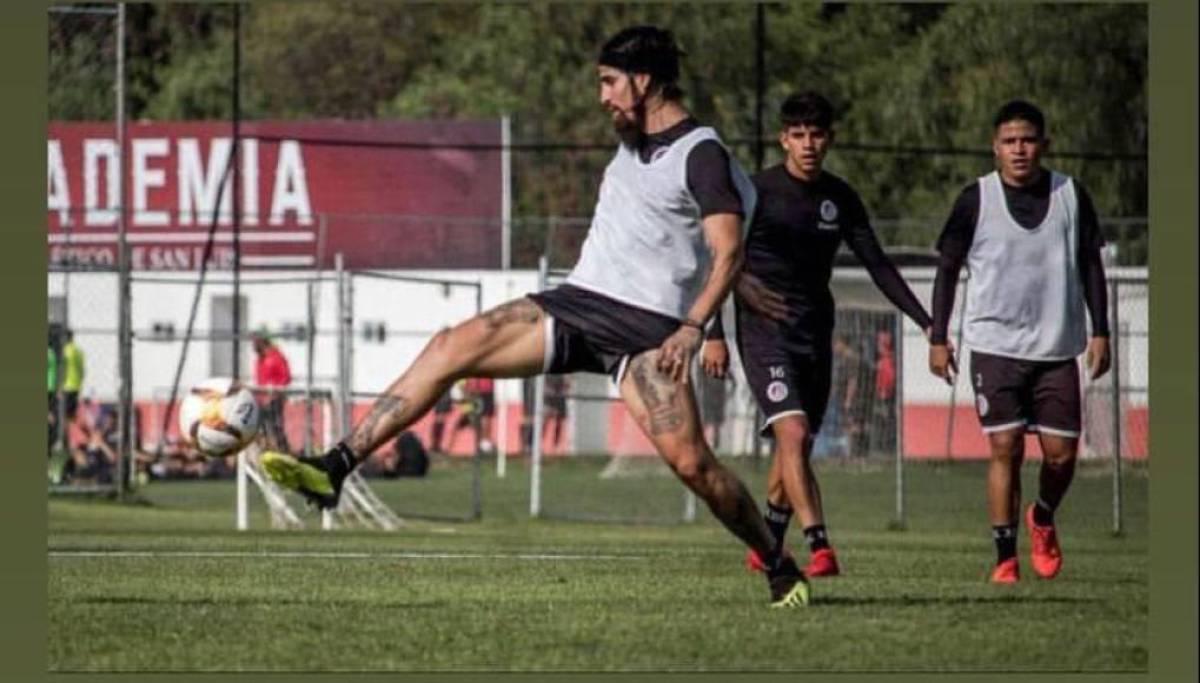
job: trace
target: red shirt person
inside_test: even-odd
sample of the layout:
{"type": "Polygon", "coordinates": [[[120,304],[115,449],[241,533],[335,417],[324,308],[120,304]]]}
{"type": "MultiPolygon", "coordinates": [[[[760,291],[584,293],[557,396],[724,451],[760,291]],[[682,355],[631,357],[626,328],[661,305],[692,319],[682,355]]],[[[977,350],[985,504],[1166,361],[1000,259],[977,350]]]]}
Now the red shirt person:
{"type": "MultiPolygon", "coordinates": [[[[255,382],[259,387],[278,388],[288,387],[292,380],[289,363],[280,349],[266,336],[256,334],[253,338],[253,347],[257,356],[255,367],[255,382]]],[[[284,411],[285,395],[271,391],[261,412],[262,430],[272,447],[286,451],[288,446],[284,424],[284,411]]]]}
{"type": "Polygon", "coordinates": [[[253,341],[254,349],[257,355],[255,367],[255,383],[260,386],[267,387],[286,387],[292,382],[289,363],[279,348],[266,337],[256,336],[253,341]]]}

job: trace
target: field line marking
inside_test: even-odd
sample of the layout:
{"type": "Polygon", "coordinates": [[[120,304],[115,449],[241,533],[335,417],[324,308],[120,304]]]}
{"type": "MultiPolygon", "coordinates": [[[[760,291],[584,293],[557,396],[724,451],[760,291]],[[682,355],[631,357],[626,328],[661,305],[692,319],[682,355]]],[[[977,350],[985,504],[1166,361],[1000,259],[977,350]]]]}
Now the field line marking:
{"type": "Polygon", "coordinates": [[[56,558],[189,558],[294,559],[499,559],[543,561],[624,560],[642,560],[648,557],[640,555],[572,554],[546,553],[463,553],[406,551],[394,552],[302,551],[163,551],[141,550],[48,550],[48,556],[56,558]]]}

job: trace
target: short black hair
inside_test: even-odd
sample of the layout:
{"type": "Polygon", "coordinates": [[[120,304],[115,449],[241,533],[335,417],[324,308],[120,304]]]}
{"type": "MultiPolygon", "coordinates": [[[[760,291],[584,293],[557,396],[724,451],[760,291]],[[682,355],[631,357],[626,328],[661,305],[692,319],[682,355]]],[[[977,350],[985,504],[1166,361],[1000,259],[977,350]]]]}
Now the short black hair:
{"type": "Polygon", "coordinates": [[[827,99],[818,93],[811,91],[805,91],[790,95],[785,99],[780,108],[779,116],[781,126],[785,128],[805,125],[827,129],[831,129],[834,119],[833,105],[827,99]]]}
{"type": "Polygon", "coordinates": [[[1042,111],[1030,102],[1017,99],[1005,103],[997,112],[993,120],[993,130],[1006,123],[1019,120],[1026,121],[1035,127],[1039,138],[1045,138],[1045,120],[1042,111]]]}
{"type": "Polygon", "coordinates": [[[644,73],[650,75],[651,80],[648,92],[660,91],[664,99],[679,100],[684,93],[677,83],[680,74],[679,58],[686,53],[679,48],[673,35],[670,31],[653,26],[633,26],[622,30],[609,39],[602,47],[598,59],[599,64],[612,67],[630,73],[644,73]]]}

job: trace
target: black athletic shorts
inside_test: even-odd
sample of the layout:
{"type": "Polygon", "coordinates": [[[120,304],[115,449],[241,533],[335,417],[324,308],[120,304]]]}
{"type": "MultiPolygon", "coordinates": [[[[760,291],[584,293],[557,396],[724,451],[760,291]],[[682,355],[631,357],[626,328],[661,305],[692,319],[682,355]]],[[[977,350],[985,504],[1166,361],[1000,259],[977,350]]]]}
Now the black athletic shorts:
{"type": "Polygon", "coordinates": [[[607,374],[619,383],[629,358],[645,351],[657,348],[681,326],[679,320],[663,314],[632,306],[595,292],[568,284],[563,284],[545,291],[528,295],[550,318],[546,327],[547,342],[544,370],[545,374],[564,374],[576,372],[607,374]]]}
{"type": "Polygon", "coordinates": [[[748,384],[764,416],[764,422],[760,429],[764,435],[770,435],[772,423],[783,416],[801,414],[807,417],[811,434],[816,434],[820,429],[829,399],[832,370],[832,356],[830,332],[801,336],[790,332],[777,322],[750,312],[739,306],[737,320],[737,338],[739,353],[748,384]]]}
{"type": "Polygon", "coordinates": [[[1010,358],[972,351],[970,361],[971,382],[975,391],[977,412],[984,432],[988,433],[1023,427],[1028,431],[1078,438],[1081,432],[1081,404],[1079,370],[1077,360],[1038,361],[1010,358]]]}

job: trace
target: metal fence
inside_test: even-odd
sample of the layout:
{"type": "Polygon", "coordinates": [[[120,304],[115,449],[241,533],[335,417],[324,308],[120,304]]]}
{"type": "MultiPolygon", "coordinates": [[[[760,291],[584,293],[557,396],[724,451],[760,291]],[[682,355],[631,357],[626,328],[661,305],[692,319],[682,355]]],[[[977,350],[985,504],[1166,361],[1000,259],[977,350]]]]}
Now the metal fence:
{"type": "MultiPolygon", "coordinates": [[[[355,418],[438,330],[483,310],[485,286],[467,276],[414,277],[397,272],[348,272],[328,271],[263,271],[245,275],[240,284],[240,325],[232,324],[232,283],[226,271],[209,275],[192,321],[191,350],[179,365],[198,274],[139,272],[132,275],[128,305],[131,312],[130,375],[131,455],[157,452],[172,426],[148,409],[164,386],[187,386],[206,377],[230,374],[235,345],[246,377],[251,366],[248,338],[255,331],[269,333],[293,363],[294,386],[309,386],[334,392],[338,433],[345,433],[355,418]]],[[[836,334],[846,342],[848,363],[836,360],[829,414],[815,444],[814,458],[879,463],[895,458],[897,519],[904,518],[903,471],[904,462],[969,460],[987,457],[987,443],[977,425],[971,389],[962,378],[952,388],[927,373],[924,332],[898,316],[860,269],[837,269],[832,285],[838,305],[836,334]],[[891,330],[891,369],[880,349],[891,330]],[[893,375],[894,392],[880,387],[881,375],[893,375]]],[[[532,464],[536,473],[543,463],[586,462],[570,456],[601,455],[605,477],[624,477],[644,467],[661,470],[647,445],[606,378],[581,375],[545,388],[535,404],[536,381],[529,383],[524,410],[512,405],[512,391],[498,391],[498,422],[487,435],[456,444],[446,463],[469,463],[484,438],[496,440],[500,454],[516,451],[547,457],[532,464]],[[516,437],[519,422],[529,439],[516,437]]],[[[1148,288],[1145,269],[1116,267],[1109,270],[1112,371],[1098,380],[1083,379],[1084,421],[1081,460],[1110,468],[1113,479],[1113,530],[1121,531],[1121,474],[1130,464],[1149,460],[1148,288]]],[[[86,360],[86,375],[78,400],[82,426],[121,409],[120,276],[113,268],[61,263],[50,267],[47,277],[48,322],[56,337],[69,327],[86,360]]],[[[709,441],[720,456],[766,458],[769,445],[758,436],[759,415],[744,381],[717,384],[696,378],[709,441]]],[[[72,467],[69,431],[50,428],[48,439],[52,448],[51,480],[62,486],[72,467]]],[[[918,298],[930,300],[933,274],[927,269],[904,269],[918,298]]],[[[530,510],[542,515],[557,492],[536,480],[530,510]]],[[[79,477],[86,490],[116,486],[116,466],[101,476],[79,477]]],[[[652,518],[686,519],[692,509],[687,501],[647,514],[652,518]]],[[[471,517],[477,515],[479,495],[465,492],[457,513],[438,516],[471,517]]],[[[66,399],[57,392],[50,424],[65,425],[66,399]]],[[[425,443],[431,443],[428,418],[412,427],[425,443]]],[[[950,323],[955,338],[961,325],[958,307],[950,323]]],[[[493,301],[520,293],[511,292],[487,295],[493,301]]],[[[960,365],[969,364],[969,350],[961,351],[960,365]]],[[[469,487],[479,487],[476,472],[469,487]]]]}

